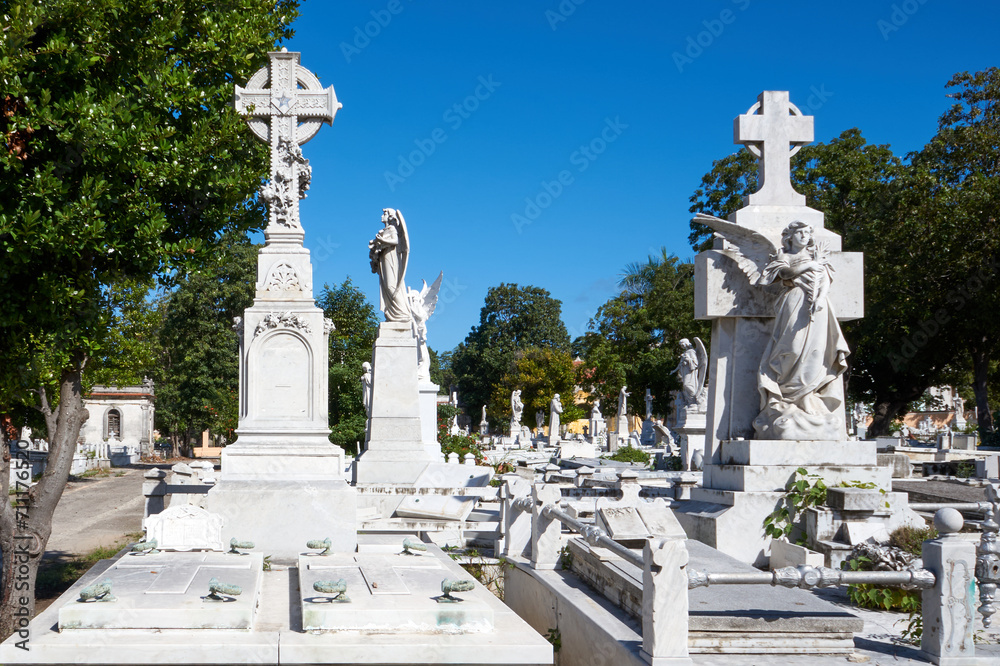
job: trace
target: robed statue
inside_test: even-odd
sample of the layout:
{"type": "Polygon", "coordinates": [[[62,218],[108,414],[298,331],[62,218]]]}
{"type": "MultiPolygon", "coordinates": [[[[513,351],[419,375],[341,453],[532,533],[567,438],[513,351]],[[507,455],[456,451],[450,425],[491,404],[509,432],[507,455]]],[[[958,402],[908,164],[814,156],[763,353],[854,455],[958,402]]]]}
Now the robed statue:
{"type": "Polygon", "coordinates": [[[678,375],[681,383],[681,400],[684,407],[705,405],[706,397],[706,386],[705,381],[708,368],[708,355],[703,343],[699,338],[694,337],[694,345],[685,337],[678,342],[682,350],[678,365],[673,372],[678,375]]]}
{"type": "Polygon", "coordinates": [[[409,254],[409,240],[405,221],[400,211],[387,208],[383,209],[382,220],[384,227],[369,244],[369,254],[372,273],[378,274],[380,281],[380,308],[384,314],[387,322],[402,322],[409,323],[411,319],[405,283],[405,277],[409,254]]]}
{"type": "Polygon", "coordinates": [[[442,271],[433,284],[428,286],[425,280],[422,280],[422,287],[419,291],[413,288],[408,288],[408,302],[411,319],[411,329],[417,341],[418,361],[418,380],[430,382],[430,357],[427,342],[427,321],[434,312],[443,277],[442,271]]]}
{"type": "Polygon", "coordinates": [[[801,221],[793,221],[782,231],[781,246],[777,247],[765,236],[749,228],[709,216],[699,215],[694,220],[714,229],[728,244],[727,249],[752,286],[767,287],[773,284],[778,290],[772,330],[759,365],[758,387],[762,408],[753,423],[758,438],[789,440],[840,440],[844,438],[842,374],[846,371],[849,348],[838,323],[829,294],[834,272],[826,245],[815,241],[813,226],[801,221]]]}

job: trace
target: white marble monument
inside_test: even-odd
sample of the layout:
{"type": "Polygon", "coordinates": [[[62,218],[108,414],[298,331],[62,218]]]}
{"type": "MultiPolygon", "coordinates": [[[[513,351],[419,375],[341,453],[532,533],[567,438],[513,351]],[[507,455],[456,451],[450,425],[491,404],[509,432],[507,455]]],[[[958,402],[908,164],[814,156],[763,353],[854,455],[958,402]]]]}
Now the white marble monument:
{"type": "MultiPolygon", "coordinates": [[[[356,483],[413,485],[429,463],[443,461],[435,432],[429,432],[431,423],[436,424],[436,386],[428,380],[421,385],[419,365],[419,337],[415,333],[421,326],[413,315],[405,281],[410,249],[410,240],[405,220],[400,211],[386,208],[381,217],[383,227],[369,243],[369,255],[372,271],[379,276],[380,306],[387,320],[380,325],[373,354],[371,406],[368,423],[368,442],[366,450],[355,460],[353,478],[356,483]],[[434,409],[433,420],[427,409],[428,404],[434,409]]],[[[434,308],[423,300],[430,295],[428,290],[420,299],[422,311],[419,316],[424,325],[434,308]]]]}
{"type": "Polygon", "coordinates": [[[712,321],[703,488],[692,491],[692,502],[677,514],[689,535],[748,562],[764,563],[767,545],[762,531],[744,528],[761,524],[780,499],[785,486],[800,466],[822,476],[829,486],[843,481],[872,482],[877,489],[890,490],[890,470],[876,466],[874,445],[847,440],[842,373],[848,351],[837,322],[863,317],[863,274],[861,253],[841,252],[841,237],[823,227],[823,213],[806,206],[805,198],[790,186],[789,157],[813,138],[812,118],[802,114],[784,91],[764,91],[748,112],[735,118],[735,142],[743,144],[759,158],[759,190],[749,196],[745,206],[725,220],[701,215],[694,219],[716,231],[715,247],[696,257],[695,317],[712,321]]]}
{"type": "Polygon", "coordinates": [[[240,407],[236,441],[223,450],[220,482],[209,492],[207,509],[224,517],[223,539],[249,540],[277,559],[298,556],[302,532],[330,535],[337,551],[352,551],[355,546],[355,493],[345,480],[344,450],[328,441],[328,338],[332,323],[315,304],[312,287],[312,268],[299,217],[299,199],[304,198],[312,172],[299,147],[313,137],[324,122],[330,124],[340,106],[332,87],[323,88],[315,76],[299,64],[300,54],[285,51],[269,53],[270,64],[253,75],[246,88],[236,87],[235,105],[257,137],[270,144],[270,181],[261,188],[261,197],[268,202],[269,223],[265,230],[265,246],[259,251],[254,303],[234,325],[240,340],[240,407]]]}

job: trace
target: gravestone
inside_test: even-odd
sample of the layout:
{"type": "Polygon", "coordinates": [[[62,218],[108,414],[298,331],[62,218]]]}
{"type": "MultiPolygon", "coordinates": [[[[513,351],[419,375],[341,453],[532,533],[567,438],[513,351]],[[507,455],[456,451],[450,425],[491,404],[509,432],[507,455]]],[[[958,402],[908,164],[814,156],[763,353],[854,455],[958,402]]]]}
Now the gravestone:
{"type": "Polygon", "coordinates": [[[355,520],[356,494],[344,478],[345,452],[328,440],[328,337],[333,325],[314,302],[310,251],[303,246],[304,232],[299,219],[299,202],[308,188],[311,170],[299,147],[315,136],[323,122],[330,124],[340,106],[332,86],[323,88],[315,76],[299,64],[299,52],[269,52],[269,65],[256,73],[245,88],[236,87],[235,105],[257,137],[270,145],[270,181],[261,188],[261,198],[268,202],[269,218],[264,247],[259,251],[254,303],[235,324],[240,344],[240,410],[236,441],[223,449],[220,481],[208,494],[207,509],[225,517],[224,538],[249,539],[278,560],[298,556],[302,533],[317,531],[330,535],[337,550],[353,551],[356,545],[355,520]],[[294,508],[288,503],[291,496],[297,497],[294,508]]]}
{"type": "Polygon", "coordinates": [[[734,120],[734,142],[744,144],[759,160],[759,188],[728,221],[701,215],[694,219],[716,231],[715,246],[696,257],[695,317],[713,322],[705,419],[706,427],[703,488],[692,490],[691,501],[676,513],[689,535],[743,560],[760,565],[766,561],[767,541],[759,525],[774,509],[796,469],[803,466],[832,485],[845,481],[873,483],[877,489],[890,490],[890,470],[876,466],[875,443],[848,441],[842,376],[848,350],[838,322],[863,317],[863,273],[861,253],[841,252],[841,237],[823,227],[823,213],[806,206],[805,197],[794,190],[789,179],[789,157],[814,138],[812,120],[791,103],[786,91],[764,91],[750,110],[734,120]]]}

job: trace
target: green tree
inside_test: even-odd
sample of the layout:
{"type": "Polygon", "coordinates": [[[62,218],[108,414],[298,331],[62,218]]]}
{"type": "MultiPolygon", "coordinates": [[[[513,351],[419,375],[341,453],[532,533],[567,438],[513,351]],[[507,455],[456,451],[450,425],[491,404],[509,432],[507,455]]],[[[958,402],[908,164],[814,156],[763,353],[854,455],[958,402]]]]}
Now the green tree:
{"type": "Polygon", "coordinates": [[[996,313],[1000,307],[1000,241],[996,232],[997,218],[1000,207],[1000,68],[992,67],[980,72],[956,74],[946,85],[955,104],[940,118],[938,132],[932,140],[914,159],[914,163],[931,173],[929,197],[948,203],[937,226],[937,234],[946,234],[949,239],[947,256],[937,256],[937,260],[948,265],[938,286],[949,298],[949,304],[962,312],[946,324],[963,337],[972,372],[972,383],[979,419],[979,427],[984,440],[991,438],[994,430],[989,398],[991,369],[995,374],[1000,343],[996,313]]]}
{"type": "MultiPolygon", "coordinates": [[[[643,393],[648,387],[654,397],[653,408],[655,413],[668,414],[670,407],[670,391],[680,389],[679,383],[673,372],[680,352],[678,345],[680,339],[698,336],[708,344],[708,323],[694,320],[694,267],[661,249],[660,255],[650,256],[645,263],[633,263],[626,267],[620,282],[622,291],[599,308],[586,334],[574,342],[574,348],[585,360],[579,384],[602,401],[604,413],[615,404],[620,387],[628,386],[643,393]]],[[[630,403],[634,408],[643,402],[634,398],[630,403]]]]}
{"type": "MultiPolygon", "coordinates": [[[[0,155],[0,251],[6,259],[0,267],[0,317],[6,329],[0,340],[0,357],[4,358],[0,413],[25,402],[10,389],[32,373],[50,447],[48,468],[25,497],[27,519],[17,525],[15,512],[6,502],[0,510],[0,549],[4,553],[0,636],[13,633],[15,600],[27,596],[32,613],[35,573],[51,532],[51,516],[64,488],[81,426],[87,416],[82,404],[82,379],[87,360],[99,355],[107,339],[110,284],[165,273],[209,250],[221,230],[260,226],[265,216],[253,197],[268,164],[265,146],[255,141],[231,105],[234,81],[244,81],[265,62],[266,52],[291,35],[288,22],[297,16],[296,0],[236,0],[215,4],[186,0],[8,0],[2,7],[4,28],[0,35],[0,135],[5,143],[0,155]],[[15,535],[31,545],[25,563],[13,558],[15,535]],[[28,591],[14,592],[14,563],[23,569],[28,591]]],[[[0,490],[7,491],[7,463],[0,472],[0,490]]]]}
{"type": "Polygon", "coordinates": [[[378,331],[378,316],[375,308],[349,278],[336,287],[324,286],[317,301],[324,314],[334,322],[335,329],[329,335],[329,414],[331,429],[330,441],[350,451],[356,451],[358,442],[364,442],[367,417],[363,405],[360,378],[362,374],[362,363],[371,361],[373,348],[378,331]]]}
{"type": "Polygon", "coordinates": [[[175,456],[180,454],[180,446],[191,445],[206,428],[232,442],[238,420],[239,342],[233,323],[252,304],[259,246],[240,236],[228,233],[208,262],[177,279],[175,287],[162,301],[162,323],[159,333],[161,352],[159,367],[152,373],[157,385],[156,424],[161,433],[170,438],[175,456]]]}
{"type": "Polygon", "coordinates": [[[561,302],[551,297],[548,291],[537,287],[503,283],[488,290],[480,317],[480,322],[454,351],[451,358],[451,368],[460,388],[460,398],[464,404],[476,408],[487,403],[489,412],[499,422],[503,420],[500,415],[509,410],[509,395],[513,388],[507,388],[508,401],[502,405],[488,404],[491,397],[514,361],[516,352],[533,347],[556,349],[567,353],[570,349],[570,340],[561,316],[561,302]]]}
{"type": "Polygon", "coordinates": [[[494,431],[505,432],[510,422],[510,400],[512,391],[519,388],[522,392],[521,399],[524,406],[522,424],[530,426],[534,421],[534,414],[541,409],[548,424],[551,399],[559,393],[563,407],[561,422],[565,424],[583,417],[585,412],[574,403],[576,379],[576,372],[571,354],[567,351],[551,348],[530,347],[516,352],[507,371],[493,388],[488,410],[494,431]]]}

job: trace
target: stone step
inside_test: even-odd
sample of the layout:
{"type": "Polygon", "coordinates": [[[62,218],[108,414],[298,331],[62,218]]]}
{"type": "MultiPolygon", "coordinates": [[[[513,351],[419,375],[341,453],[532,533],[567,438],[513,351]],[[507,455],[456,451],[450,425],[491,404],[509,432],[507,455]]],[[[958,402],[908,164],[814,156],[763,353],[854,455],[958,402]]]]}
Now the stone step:
{"type": "Polygon", "coordinates": [[[878,461],[875,442],[859,441],[794,441],[772,440],[728,440],[721,443],[721,462],[725,465],[786,465],[806,466],[829,465],[876,465],[878,461]]]}
{"type": "MultiPolygon", "coordinates": [[[[733,490],[746,492],[763,491],[783,491],[796,474],[801,465],[781,465],[776,464],[767,466],[755,465],[716,465],[712,473],[712,483],[715,489],[733,490]]],[[[891,469],[874,465],[862,465],[840,466],[829,465],[820,467],[812,466],[808,467],[810,473],[819,475],[829,487],[842,484],[874,483],[876,489],[891,490],[891,469]]]]}

